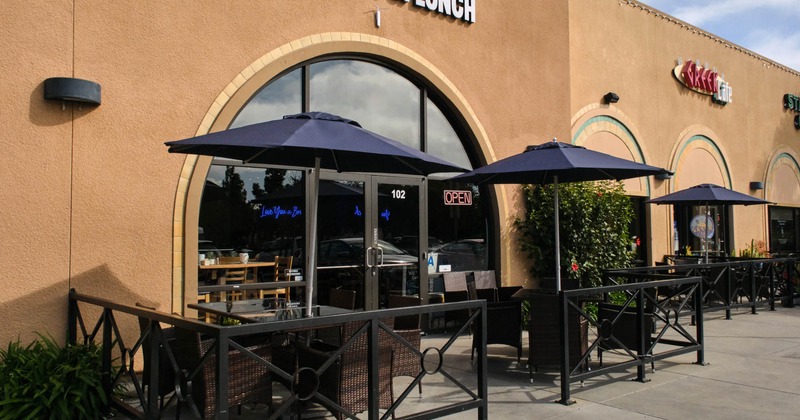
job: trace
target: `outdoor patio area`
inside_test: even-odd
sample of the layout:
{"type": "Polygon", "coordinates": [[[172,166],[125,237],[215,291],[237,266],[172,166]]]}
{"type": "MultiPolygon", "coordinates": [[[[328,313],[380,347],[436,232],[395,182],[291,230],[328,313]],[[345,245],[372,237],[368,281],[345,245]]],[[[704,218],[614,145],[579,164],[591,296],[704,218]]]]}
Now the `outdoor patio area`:
{"type": "MultiPolygon", "coordinates": [[[[767,418],[792,418],[798,415],[798,398],[800,394],[800,308],[779,307],[774,312],[764,308],[755,315],[745,308],[734,310],[732,319],[726,320],[723,311],[705,315],[705,367],[694,364],[696,356],[691,353],[655,362],[655,373],[648,370],[646,383],[635,381],[636,369],[632,368],[625,374],[592,378],[582,385],[573,383],[571,396],[576,403],[568,406],[556,403],[560,396],[560,380],[557,366],[540,369],[534,373],[532,383],[525,363],[528,354],[526,333],[522,363],[518,364],[514,347],[490,345],[488,355],[488,418],[629,419],[655,418],[662,419],[710,418],[762,419],[767,418]]],[[[436,406],[449,398],[463,395],[439,374],[424,378],[421,398],[414,389],[398,412],[401,416],[408,411],[419,412],[436,406]]],[[[465,333],[447,353],[445,364],[450,373],[468,382],[475,377],[470,359],[472,338],[465,333]]],[[[249,419],[264,418],[267,410],[265,405],[244,405],[240,416],[232,409],[231,418],[249,419]]],[[[445,335],[430,335],[423,338],[421,348],[443,345],[445,335]]],[[[302,418],[330,418],[329,413],[308,406],[302,418]]],[[[397,377],[395,381],[395,396],[411,382],[411,377],[397,377]]],[[[448,418],[477,418],[477,410],[471,410],[448,418]]],[[[606,351],[603,358],[610,360],[615,357],[613,352],[606,351]]],[[[280,398],[281,393],[277,385],[275,398],[280,398]]],[[[170,411],[163,417],[171,417],[175,414],[170,411]]]]}

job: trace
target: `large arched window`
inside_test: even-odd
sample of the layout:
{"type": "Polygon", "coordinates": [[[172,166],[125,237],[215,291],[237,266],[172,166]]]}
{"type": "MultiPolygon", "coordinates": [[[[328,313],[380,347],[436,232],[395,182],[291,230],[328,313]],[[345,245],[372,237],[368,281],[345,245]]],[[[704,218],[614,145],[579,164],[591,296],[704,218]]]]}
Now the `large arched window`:
{"type": "MultiPolygon", "coordinates": [[[[365,128],[463,167],[471,169],[476,161],[473,153],[467,149],[464,132],[446,112],[445,101],[409,74],[363,58],[327,58],[312,61],[288,70],[265,85],[243,106],[229,127],[233,128],[281,118],[286,115],[307,111],[320,111],[338,115],[357,121],[365,128]]],[[[243,166],[216,160],[209,171],[200,211],[201,252],[228,253],[248,252],[252,257],[264,260],[279,255],[294,255],[294,267],[303,268],[302,250],[306,234],[304,172],[293,168],[243,166]]],[[[448,263],[450,270],[488,269],[489,260],[487,242],[489,222],[485,218],[478,189],[442,181],[450,175],[429,178],[427,185],[428,229],[428,251],[458,249],[458,244],[469,243],[469,255],[459,255],[455,252],[437,263],[448,263]],[[473,205],[455,207],[444,205],[443,190],[470,189],[473,195],[473,205]]],[[[397,238],[396,246],[420,254],[417,243],[406,238],[397,238]]],[[[364,186],[351,183],[347,187],[357,189],[364,186]]],[[[434,273],[440,269],[436,265],[427,271],[434,273]]],[[[200,279],[201,284],[214,279],[200,279]]]]}

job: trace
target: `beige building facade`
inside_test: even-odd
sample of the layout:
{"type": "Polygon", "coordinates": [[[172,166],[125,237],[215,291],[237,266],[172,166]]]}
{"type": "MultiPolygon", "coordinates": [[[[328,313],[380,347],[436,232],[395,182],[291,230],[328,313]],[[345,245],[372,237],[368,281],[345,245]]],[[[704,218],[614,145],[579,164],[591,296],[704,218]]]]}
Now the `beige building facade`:
{"type": "MultiPolygon", "coordinates": [[[[263,87],[297,70],[332,59],[373,63],[403,76],[431,98],[457,134],[472,166],[479,166],[522,151],[526,145],[558,139],[674,171],[672,179],[626,181],[627,193],[642,200],[708,181],[771,201],[788,210],[800,208],[800,133],[793,123],[797,114],[784,104],[786,94],[800,96],[800,73],[635,2],[614,0],[541,0],[509,4],[479,0],[417,0],[174,2],[33,1],[7,4],[1,21],[2,125],[4,183],[0,195],[4,215],[0,227],[4,239],[0,307],[6,326],[0,330],[0,342],[31,339],[37,331],[63,338],[66,329],[67,293],[71,289],[129,304],[139,302],[179,314],[196,298],[202,197],[212,162],[211,158],[168,154],[164,142],[228,129],[263,87]],[[44,99],[44,80],[55,77],[86,79],[101,85],[101,105],[44,99]],[[700,88],[690,89],[679,76],[686,63],[696,63],[694,72],[713,74],[729,92],[716,102],[700,88]],[[619,97],[616,103],[603,98],[611,91],[619,97]],[[752,182],[760,182],[763,189],[749,189],[752,182]]],[[[487,189],[486,267],[497,271],[503,284],[534,285],[510,222],[520,212],[519,187],[507,186],[487,189]]],[[[641,204],[648,263],[675,252],[672,208],[641,204]]],[[[746,241],[770,241],[770,209],[764,206],[732,208],[728,248],[741,248],[746,241]]]]}

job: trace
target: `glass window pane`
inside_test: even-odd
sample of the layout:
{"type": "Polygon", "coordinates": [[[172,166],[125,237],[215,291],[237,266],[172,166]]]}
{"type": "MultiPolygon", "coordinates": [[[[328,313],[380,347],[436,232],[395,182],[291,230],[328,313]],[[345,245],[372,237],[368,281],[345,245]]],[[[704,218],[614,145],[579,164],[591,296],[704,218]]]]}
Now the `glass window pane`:
{"type": "MultiPolygon", "coordinates": [[[[304,242],[305,215],[304,206],[305,201],[304,176],[302,171],[236,166],[212,165],[207,178],[200,207],[199,222],[200,253],[209,258],[224,256],[235,256],[241,252],[247,252],[252,260],[273,261],[276,256],[293,256],[293,267],[303,267],[302,250],[304,242]]],[[[204,269],[198,283],[203,284],[213,280],[204,269]]],[[[259,270],[258,275],[271,276],[270,270],[259,270]]]]}
{"type": "Polygon", "coordinates": [[[483,270],[488,269],[488,250],[486,246],[487,222],[482,212],[481,196],[478,188],[470,184],[456,183],[445,181],[437,181],[431,180],[429,184],[428,234],[429,266],[428,273],[436,273],[441,272],[441,265],[450,265],[450,271],[460,271],[483,270]],[[471,205],[445,205],[444,190],[453,191],[462,191],[471,193],[472,199],[471,205]]]}
{"type": "Polygon", "coordinates": [[[283,116],[302,112],[302,69],[297,69],[270,83],[260,90],[242,109],[229,127],[234,128],[282,118],[283,116]]]}
{"type": "Polygon", "coordinates": [[[384,67],[371,63],[349,60],[333,60],[310,65],[310,110],[326,112],[357,121],[365,128],[420,150],[420,91],[418,87],[400,75],[384,67]]]}
{"type": "Polygon", "coordinates": [[[472,169],[472,166],[462,143],[455,130],[438,107],[429,99],[426,101],[427,123],[427,153],[467,169],[472,169]]]}

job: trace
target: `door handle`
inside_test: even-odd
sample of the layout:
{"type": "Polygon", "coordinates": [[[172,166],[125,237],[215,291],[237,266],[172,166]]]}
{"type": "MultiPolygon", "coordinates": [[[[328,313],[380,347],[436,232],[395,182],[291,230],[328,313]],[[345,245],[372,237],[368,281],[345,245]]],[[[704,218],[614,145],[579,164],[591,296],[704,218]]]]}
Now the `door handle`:
{"type": "Polygon", "coordinates": [[[366,249],[365,256],[365,264],[367,268],[373,268],[375,264],[371,264],[370,261],[371,261],[370,257],[372,254],[375,248],[370,246],[366,249]]]}
{"type": "Polygon", "coordinates": [[[382,266],[384,263],[384,251],[382,247],[379,246],[375,248],[376,250],[376,262],[378,266],[382,266]],[[378,257],[380,258],[378,261],[378,257]]]}

